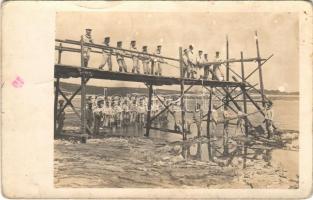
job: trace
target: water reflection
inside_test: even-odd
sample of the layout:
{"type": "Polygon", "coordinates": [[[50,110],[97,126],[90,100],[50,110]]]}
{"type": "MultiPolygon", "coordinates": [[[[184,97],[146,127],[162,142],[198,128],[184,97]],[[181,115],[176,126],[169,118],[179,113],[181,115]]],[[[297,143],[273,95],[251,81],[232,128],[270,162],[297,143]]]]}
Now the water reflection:
{"type": "Polygon", "coordinates": [[[182,150],[181,155],[187,160],[209,161],[215,162],[223,166],[234,165],[241,166],[246,169],[248,160],[252,161],[255,160],[262,160],[271,166],[271,158],[272,148],[259,147],[255,147],[254,144],[248,141],[238,141],[235,147],[233,144],[229,144],[228,148],[230,149],[229,153],[225,155],[221,147],[216,145],[215,146],[215,141],[211,142],[211,147],[212,157],[210,161],[209,157],[209,153],[208,142],[199,141],[195,142],[182,144],[182,150]]]}

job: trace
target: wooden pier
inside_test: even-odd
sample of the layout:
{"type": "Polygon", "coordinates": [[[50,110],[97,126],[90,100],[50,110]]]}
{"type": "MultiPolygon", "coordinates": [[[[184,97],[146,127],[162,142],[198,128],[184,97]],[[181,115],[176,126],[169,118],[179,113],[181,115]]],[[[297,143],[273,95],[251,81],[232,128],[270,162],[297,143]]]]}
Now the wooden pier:
{"type": "MultiPolygon", "coordinates": [[[[243,58],[243,52],[240,53],[240,59],[229,59],[230,55],[229,48],[228,36],[226,42],[226,59],[219,62],[212,62],[206,63],[207,66],[216,64],[221,65],[225,65],[226,69],[226,81],[198,79],[192,79],[183,77],[183,64],[182,47],[179,48],[179,58],[173,58],[140,52],[97,44],[85,43],[83,41],[65,40],[56,39],[56,44],[55,49],[58,54],[58,59],[55,65],[55,102],[54,106],[55,134],[59,134],[57,124],[61,113],[69,105],[74,111],[76,115],[80,117],[80,133],[85,136],[93,131],[86,125],[86,84],[91,79],[98,79],[120,81],[137,82],[144,83],[148,89],[148,102],[147,121],[145,125],[146,131],[148,137],[151,129],[168,132],[182,135],[183,140],[187,140],[186,128],[186,110],[184,97],[193,86],[202,86],[209,90],[209,106],[208,113],[203,117],[202,121],[206,121],[207,125],[207,137],[210,142],[210,133],[211,109],[213,96],[223,101],[222,106],[227,107],[236,112],[241,111],[247,114],[247,103],[251,102],[257,110],[263,114],[263,108],[268,100],[264,94],[264,87],[262,73],[262,67],[272,56],[272,55],[265,59],[261,58],[260,54],[258,38],[256,36],[257,57],[253,58],[243,58]],[[95,53],[110,52],[111,56],[116,56],[116,50],[125,52],[125,58],[131,58],[130,54],[135,53],[139,56],[149,56],[152,58],[160,58],[166,61],[167,60],[176,62],[180,71],[180,77],[163,76],[159,76],[130,73],[124,73],[112,71],[106,71],[94,68],[85,67],[83,60],[83,47],[91,47],[91,53],[95,53]],[[164,109],[153,117],[150,112],[152,101],[153,86],[161,86],[164,85],[180,85],[180,97],[182,131],[167,129],[163,129],[151,126],[152,123],[160,114],[169,109],[156,94],[160,102],[164,105],[164,109]],[[60,87],[60,79],[65,79],[68,78],[77,78],[81,79],[81,85],[70,97],[66,96],[60,87]],[[61,60],[63,51],[81,54],[81,65],[77,66],[62,64],[61,60]],[[257,71],[259,72],[259,80],[260,90],[256,89],[255,86],[246,80],[257,71]],[[257,67],[246,77],[244,62],[257,63],[257,67]],[[79,113],[72,104],[73,98],[80,93],[81,97],[81,108],[79,113]],[[256,101],[248,94],[251,89],[257,90],[261,97],[261,105],[259,105],[260,101],[256,101]],[[241,74],[236,73],[231,67],[231,63],[241,63],[241,74]],[[57,108],[59,95],[61,95],[66,101],[63,107],[58,110],[57,108]],[[236,99],[240,95],[242,96],[243,108],[238,104],[236,99]],[[238,95],[234,95],[234,91],[239,88],[242,92],[238,95]],[[69,47],[63,45],[79,46],[77,48],[69,47]],[[213,92],[212,88],[217,89],[216,93],[213,92]],[[217,96],[222,94],[223,98],[217,96]],[[231,76],[234,81],[230,81],[231,76]],[[185,86],[188,86],[186,90],[185,86]]],[[[246,136],[248,136],[250,123],[248,117],[245,117],[245,126],[246,136]]],[[[210,143],[209,146],[209,156],[211,160],[210,143]]]]}

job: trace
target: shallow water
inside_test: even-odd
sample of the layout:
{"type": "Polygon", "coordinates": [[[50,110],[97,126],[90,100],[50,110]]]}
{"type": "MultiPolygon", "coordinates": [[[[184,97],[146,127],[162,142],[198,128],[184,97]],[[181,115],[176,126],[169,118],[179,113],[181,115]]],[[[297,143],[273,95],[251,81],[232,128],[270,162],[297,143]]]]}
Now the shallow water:
{"type": "MultiPolygon", "coordinates": [[[[288,130],[298,130],[299,100],[286,100],[282,99],[280,100],[273,100],[274,106],[274,118],[275,124],[279,129],[288,130]]],[[[286,169],[291,177],[295,180],[298,173],[298,151],[280,150],[273,150],[271,153],[271,162],[279,165],[286,169]]],[[[123,128],[104,129],[100,130],[104,133],[115,136],[142,137],[145,133],[145,129],[139,125],[131,125],[123,128]]],[[[190,158],[208,162],[208,144],[204,142],[200,143],[194,143],[189,146],[187,156],[190,158]]],[[[182,136],[177,134],[168,133],[160,131],[150,130],[150,139],[160,139],[171,143],[173,142],[182,141],[182,136]]],[[[79,119],[73,113],[66,116],[65,128],[76,126],[79,131],[79,119]]],[[[215,145],[219,148],[218,151],[222,152],[222,138],[223,126],[221,123],[218,127],[216,136],[218,139],[215,145]]],[[[259,114],[256,114],[249,116],[250,121],[256,126],[262,123],[263,117],[259,114]]],[[[191,134],[186,137],[190,138],[195,138],[197,130],[194,123],[191,127],[191,134]]],[[[229,133],[230,137],[244,135],[239,132],[235,134],[235,127],[231,126],[229,133]]],[[[164,128],[173,129],[174,125],[173,119],[170,116],[167,126],[164,128]]],[[[206,137],[206,122],[202,122],[202,135],[206,137]]],[[[189,100],[188,106],[191,111],[194,106],[195,102],[189,100]]],[[[249,104],[248,113],[256,111],[253,106],[249,104]]],[[[193,115],[189,112],[186,116],[187,120],[191,120],[193,115]]],[[[217,156],[221,156],[221,154],[217,152],[217,156]]],[[[78,104],[79,106],[79,100],[76,100],[78,104]]],[[[152,126],[159,126],[156,124],[152,126]]],[[[220,117],[221,113],[219,113],[220,117]]]]}

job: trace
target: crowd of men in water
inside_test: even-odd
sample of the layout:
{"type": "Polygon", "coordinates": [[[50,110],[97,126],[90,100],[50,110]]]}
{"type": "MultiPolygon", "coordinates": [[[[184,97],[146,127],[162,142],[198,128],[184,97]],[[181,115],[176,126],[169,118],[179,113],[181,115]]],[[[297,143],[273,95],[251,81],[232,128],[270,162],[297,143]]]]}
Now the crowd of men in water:
{"type": "MultiPolygon", "coordinates": [[[[86,101],[86,110],[87,132],[91,135],[97,135],[101,133],[100,129],[105,129],[122,128],[136,125],[142,128],[147,124],[148,102],[148,97],[144,95],[134,95],[128,94],[125,96],[89,96],[86,101]]],[[[178,132],[182,132],[182,124],[180,114],[181,108],[179,98],[168,96],[160,96],[159,100],[154,94],[151,103],[151,118],[154,118],[158,114],[153,123],[157,127],[164,127],[178,132]],[[168,121],[174,121],[174,127],[168,127],[168,121]],[[160,112],[166,107],[169,107],[164,112],[160,112]]],[[[236,120],[236,123],[231,123],[236,126],[235,133],[236,135],[238,131],[245,135],[245,117],[248,115],[240,111],[235,114],[229,111],[227,106],[220,110],[218,105],[213,104],[211,109],[210,128],[212,136],[216,136],[217,127],[218,123],[223,125],[223,134],[228,138],[230,122],[232,120],[236,120]]],[[[187,118],[184,129],[187,133],[191,133],[191,127],[194,123],[196,127],[197,136],[201,136],[202,128],[202,122],[204,122],[204,116],[206,112],[202,104],[193,102],[191,109],[185,109],[185,113],[190,113],[192,117],[187,118]]],[[[265,118],[267,126],[267,131],[273,132],[273,112],[271,104],[267,104],[265,111],[265,118]]],[[[63,128],[65,117],[64,109],[60,114],[61,109],[64,104],[64,100],[60,99],[58,107],[59,118],[58,121],[58,131],[60,132],[63,128]]],[[[223,142],[227,143],[227,139],[223,142]]]]}
{"type": "MultiPolygon", "coordinates": [[[[148,46],[143,46],[141,53],[137,48],[135,39],[130,42],[130,51],[124,51],[122,40],[117,42],[116,48],[112,49],[103,49],[102,56],[102,60],[98,69],[112,71],[112,55],[115,55],[117,64],[118,64],[119,72],[129,72],[128,66],[126,65],[125,58],[131,58],[133,64],[132,68],[131,73],[141,73],[140,66],[140,62],[142,66],[142,70],[143,74],[161,76],[162,74],[162,65],[168,63],[161,57],[162,46],[157,44],[156,50],[152,53],[148,53],[148,46]]],[[[201,50],[199,50],[197,56],[194,52],[194,47],[190,44],[187,50],[187,48],[183,50],[182,60],[183,68],[183,77],[187,78],[198,79],[196,78],[203,79],[224,80],[224,76],[220,68],[221,63],[220,54],[217,50],[215,57],[214,64],[211,65],[209,64],[208,55],[201,50]],[[203,73],[201,72],[203,69],[203,73]]],[[[85,46],[83,48],[84,67],[88,67],[88,63],[90,58],[91,47],[85,46]]],[[[86,34],[81,36],[84,43],[94,43],[91,34],[91,29],[86,29],[86,34]]],[[[104,46],[110,47],[110,37],[104,37],[104,46]]]]}

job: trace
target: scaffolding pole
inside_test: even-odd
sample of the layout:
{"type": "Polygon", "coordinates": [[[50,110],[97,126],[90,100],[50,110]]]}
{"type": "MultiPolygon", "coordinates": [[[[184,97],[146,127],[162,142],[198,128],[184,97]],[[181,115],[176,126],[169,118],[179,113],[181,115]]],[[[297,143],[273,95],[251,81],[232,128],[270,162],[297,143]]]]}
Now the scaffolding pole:
{"type": "Polygon", "coordinates": [[[186,140],[187,138],[185,130],[185,110],[184,95],[185,91],[184,90],[184,81],[183,66],[183,62],[182,47],[179,47],[179,58],[180,70],[181,84],[180,82],[181,90],[181,99],[180,97],[181,109],[182,131],[183,140],[186,140]]]}
{"type": "MultiPolygon", "coordinates": [[[[228,36],[226,36],[226,61],[227,59],[226,66],[226,81],[229,81],[229,70],[230,72],[229,67],[229,60],[228,62],[229,58],[229,45],[228,36]]],[[[226,101],[225,106],[227,107],[229,104],[229,98],[227,94],[226,97],[226,101]]],[[[228,88],[227,86],[227,90],[228,92],[228,88]]]]}
{"type": "MultiPolygon", "coordinates": [[[[244,113],[247,114],[247,107],[246,94],[246,90],[245,86],[242,86],[241,88],[242,92],[243,102],[244,113]]],[[[243,53],[241,50],[241,61],[242,59],[241,66],[241,72],[242,82],[246,81],[245,80],[244,61],[243,63],[243,53]]],[[[245,135],[248,136],[248,120],[246,115],[245,118],[245,135]]]]}
{"type": "Polygon", "coordinates": [[[83,50],[84,52],[84,42],[82,37],[81,39],[81,134],[83,134],[82,141],[84,143],[86,143],[86,139],[88,139],[84,137],[86,134],[86,117],[85,113],[86,105],[85,107],[86,93],[86,87],[85,74],[84,70],[85,66],[84,57],[83,50]]]}
{"type": "Polygon", "coordinates": [[[259,45],[257,31],[255,31],[256,46],[257,54],[257,60],[259,72],[259,75],[260,89],[262,101],[262,105],[263,107],[265,106],[264,91],[263,77],[262,70],[262,66],[260,54],[259,47],[259,45]]]}
{"type": "Polygon", "coordinates": [[[210,126],[211,112],[212,96],[212,87],[210,91],[209,101],[209,105],[207,117],[207,130],[208,146],[208,152],[209,160],[212,160],[211,142],[210,126]]]}
{"type": "Polygon", "coordinates": [[[54,84],[56,85],[54,87],[55,89],[54,107],[54,135],[60,134],[58,133],[57,132],[57,125],[58,115],[57,110],[58,104],[59,88],[59,79],[61,78],[56,78],[56,80],[54,84]]]}
{"type": "Polygon", "coordinates": [[[151,126],[151,109],[152,99],[153,87],[151,83],[149,86],[148,84],[148,105],[147,118],[146,131],[145,136],[148,137],[149,137],[149,133],[151,126]]]}

